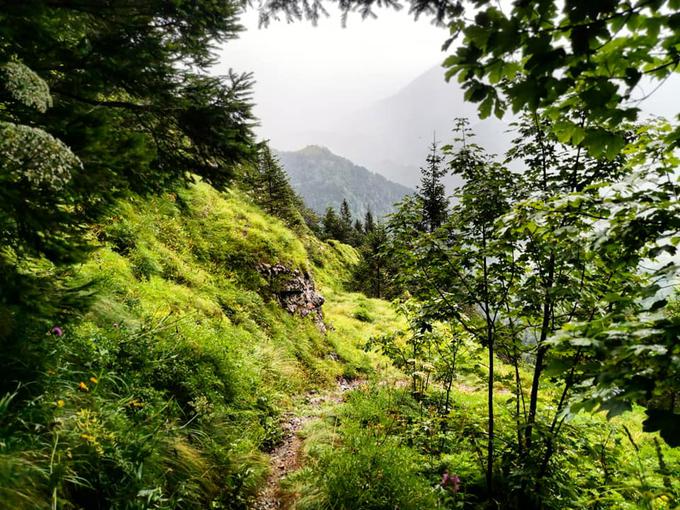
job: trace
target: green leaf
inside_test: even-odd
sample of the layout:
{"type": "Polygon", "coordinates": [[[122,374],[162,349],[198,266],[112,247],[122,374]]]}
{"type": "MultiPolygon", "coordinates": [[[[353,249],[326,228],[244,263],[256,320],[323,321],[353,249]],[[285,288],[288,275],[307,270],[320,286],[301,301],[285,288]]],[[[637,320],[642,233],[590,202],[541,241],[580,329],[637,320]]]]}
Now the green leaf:
{"type": "Polygon", "coordinates": [[[489,95],[482,102],[479,107],[479,115],[481,119],[485,119],[490,116],[494,100],[493,96],[489,95]]]}
{"type": "Polygon", "coordinates": [[[605,401],[601,404],[600,408],[607,412],[607,419],[609,420],[615,417],[631,410],[632,408],[630,402],[625,401],[618,399],[613,399],[605,401]]]}

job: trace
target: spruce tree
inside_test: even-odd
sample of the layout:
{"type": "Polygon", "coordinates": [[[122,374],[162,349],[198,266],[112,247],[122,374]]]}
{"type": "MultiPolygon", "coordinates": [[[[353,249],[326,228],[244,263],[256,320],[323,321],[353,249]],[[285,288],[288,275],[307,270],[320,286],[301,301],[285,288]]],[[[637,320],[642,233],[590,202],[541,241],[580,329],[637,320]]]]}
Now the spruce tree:
{"type": "Polygon", "coordinates": [[[379,298],[389,297],[395,295],[395,288],[392,284],[392,280],[397,270],[388,248],[389,238],[386,226],[379,224],[374,224],[371,230],[365,235],[359,248],[360,260],[354,271],[353,279],[355,288],[369,296],[379,298]]]}
{"type": "Polygon", "coordinates": [[[369,208],[366,213],[365,215],[364,222],[364,232],[367,234],[374,231],[375,227],[375,221],[371,209],[369,208]]]}
{"type": "Polygon", "coordinates": [[[288,177],[275,156],[271,152],[270,148],[264,143],[260,149],[256,176],[257,180],[255,193],[259,202],[266,211],[270,214],[280,217],[285,220],[291,217],[295,209],[295,194],[290,185],[288,177]]]}
{"type": "Polygon", "coordinates": [[[342,229],[340,220],[336,212],[332,207],[328,207],[322,220],[322,224],[324,236],[325,239],[334,239],[342,242],[342,229]]]}
{"type": "Polygon", "coordinates": [[[426,166],[421,168],[421,180],[417,191],[417,195],[422,202],[423,214],[423,228],[430,233],[440,227],[446,219],[448,215],[448,202],[445,192],[445,187],[442,181],[447,172],[446,168],[442,168],[442,163],[443,159],[440,155],[436,141],[433,141],[430,147],[430,151],[426,159],[426,166]]]}
{"type": "Polygon", "coordinates": [[[147,0],[136,2],[86,2],[35,0],[28,1],[0,0],[0,167],[2,171],[0,191],[0,240],[5,248],[0,255],[0,316],[13,317],[16,310],[36,309],[31,319],[11,319],[13,326],[0,328],[0,338],[39,316],[52,316],[54,307],[64,310],[71,307],[57,305],[59,280],[54,273],[82,257],[93,244],[87,227],[101,220],[116,200],[131,193],[157,193],[192,181],[195,175],[222,189],[229,183],[235,163],[254,159],[249,75],[230,74],[222,78],[205,72],[216,60],[215,46],[234,38],[240,29],[237,23],[240,6],[236,2],[147,0]],[[39,262],[56,264],[51,272],[25,271],[39,262]]]}
{"type": "Polygon", "coordinates": [[[340,210],[340,221],[344,236],[343,242],[348,242],[351,234],[352,228],[352,217],[349,205],[346,199],[343,199],[340,210]]]}

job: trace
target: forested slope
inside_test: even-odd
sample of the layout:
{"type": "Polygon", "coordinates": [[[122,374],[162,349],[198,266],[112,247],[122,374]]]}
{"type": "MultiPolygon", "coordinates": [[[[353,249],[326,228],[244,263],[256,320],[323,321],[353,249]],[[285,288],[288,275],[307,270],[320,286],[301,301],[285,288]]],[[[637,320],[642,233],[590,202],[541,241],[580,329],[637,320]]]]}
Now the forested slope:
{"type": "Polygon", "coordinates": [[[329,206],[338,211],[344,199],[348,202],[352,216],[363,219],[368,211],[380,218],[394,211],[394,204],[399,201],[412,190],[405,186],[396,183],[353,163],[349,160],[333,153],[325,147],[309,146],[294,152],[278,152],[281,163],[289,176],[292,187],[301,195],[307,205],[319,215],[323,215],[329,206]]]}

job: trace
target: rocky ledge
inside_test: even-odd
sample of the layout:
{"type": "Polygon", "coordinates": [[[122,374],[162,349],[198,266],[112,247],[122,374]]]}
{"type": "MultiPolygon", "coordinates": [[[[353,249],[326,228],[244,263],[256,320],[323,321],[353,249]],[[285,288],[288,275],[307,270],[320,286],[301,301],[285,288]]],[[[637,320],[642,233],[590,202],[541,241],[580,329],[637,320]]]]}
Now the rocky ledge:
{"type": "Polygon", "coordinates": [[[323,318],[322,306],[325,301],[323,297],[316,289],[311,275],[296,269],[291,269],[281,264],[273,264],[259,263],[257,270],[268,280],[270,289],[284,309],[290,313],[304,317],[311,315],[318,328],[324,333],[328,330],[323,318]]]}

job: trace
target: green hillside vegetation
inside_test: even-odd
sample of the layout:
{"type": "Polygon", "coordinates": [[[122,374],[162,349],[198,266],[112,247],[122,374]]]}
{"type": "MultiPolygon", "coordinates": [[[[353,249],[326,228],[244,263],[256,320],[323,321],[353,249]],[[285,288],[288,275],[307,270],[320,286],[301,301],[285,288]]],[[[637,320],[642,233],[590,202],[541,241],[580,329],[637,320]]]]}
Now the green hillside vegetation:
{"type": "MultiPolygon", "coordinates": [[[[486,419],[486,382],[488,375],[479,346],[466,342],[461,348],[457,377],[452,390],[449,410],[443,410],[446,387],[432,382],[425,394],[412,392],[409,384],[380,382],[367,385],[352,393],[342,406],[324,408],[321,419],[310,424],[305,431],[305,467],[288,478],[283,485],[295,502],[291,507],[297,510],[402,508],[415,510],[441,508],[483,508],[485,499],[484,458],[486,419]],[[442,473],[448,473],[454,480],[446,482],[442,473]]],[[[514,367],[496,358],[497,381],[494,388],[498,397],[495,405],[501,461],[496,474],[500,504],[512,508],[561,508],[675,509],[680,496],[680,452],[667,446],[658,437],[642,432],[645,416],[642,407],[609,421],[604,413],[580,415],[565,425],[556,463],[561,468],[544,482],[533,501],[506,498],[523,484],[521,473],[511,471],[514,424],[513,380],[514,367]]],[[[417,360],[432,381],[437,381],[439,356],[424,356],[417,360]]],[[[548,384],[544,396],[546,404],[559,394],[559,388],[548,384]]],[[[527,385],[532,378],[529,370],[522,370],[521,377],[527,385]]]]}
{"type": "MultiPolygon", "coordinates": [[[[243,3],[208,0],[138,1],[0,0],[0,510],[146,510],[201,509],[246,510],[615,509],[676,510],[680,501],[680,122],[641,118],[631,98],[644,76],[661,84],[680,69],[680,1],[511,3],[410,1],[411,12],[447,25],[456,42],[444,64],[447,78],[457,77],[482,118],[517,113],[514,146],[500,158],[476,143],[469,119],[456,118],[450,143],[431,145],[416,193],[404,196],[385,221],[379,208],[351,213],[348,194],[320,220],[302,201],[270,147],[255,138],[250,74],[211,75],[219,46],[238,36],[243,3]],[[452,174],[461,185],[447,198],[444,183],[452,174]]],[[[331,169],[352,169],[366,200],[393,200],[378,189],[394,187],[322,149],[310,148],[331,169]]],[[[325,11],[322,1],[286,0],[259,5],[262,24],[277,16],[318,19],[325,11]]],[[[370,16],[375,5],[397,7],[399,2],[344,0],[338,7],[370,16]]]]}
{"type": "MultiPolygon", "coordinates": [[[[222,194],[202,182],[187,189],[148,199],[133,197],[118,204],[111,216],[91,230],[102,245],[72,274],[69,285],[96,281],[91,309],[85,316],[55,323],[46,346],[23,361],[41,363],[34,380],[3,399],[1,486],[3,508],[90,508],[94,505],[119,508],[247,508],[264,482],[268,468],[267,452],[281,441],[281,413],[303,406],[298,397],[313,389],[331,388],[338,377],[368,379],[368,383],[351,393],[346,404],[328,406],[305,430],[304,467],[283,482],[293,509],[405,508],[422,509],[476,504],[484,483],[479,450],[484,441],[486,373],[481,349],[468,341],[462,347],[448,411],[442,413],[445,386],[438,384],[441,357],[421,352],[404,364],[396,352],[412,357],[406,320],[387,302],[343,290],[358,259],[354,248],[295,232],[265,213],[238,189],[222,194]],[[311,272],[327,300],[323,308],[330,332],[323,336],[311,320],[284,312],[255,268],[260,262],[277,263],[311,272]],[[460,478],[460,493],[439,483],[444,470],[460,478]],[[31,393],[30,406],[15,407],[12,399],[31,393]]],[[[654,508],[667,508],[678,492],[678,454],[641,430],[642,410],[608,423],[603,415],[583,415],[568,425],[558,462],[565,468],[548,489],[558,498],[571,497],[570,507],[638,508],[645,501],[654,508]],[[612,487],[604,497],[599,491],[604,482],[612,487]]],[[[512,442],[512,397],[495,402],[500,440],[512,442]]],[[[496,392],[511,397],[512,367],[498,358],[496,392]]],[[[555,397],[556,388],[544,392],[546,402],[555,397]]],[[[528,370],[521,375],[528,385],[528,370]]]]}
{"type": "Polygon", "coordinates": [[[117,205],[113,214],[92,230],[103,243],[73,274],[68,284],[95,281],[96,292],[89,312],[83,317],[59,322],[41,351],[22,361],[40,363],[40,372],[3,399],[1,408],[0,507],[17,509],[114,507],[119,508],[246,508],[267,473],[266,451],[280,441],[280,413],[292,406],[294,396],[312,389],[332,386],[337,376],[364,377],[374,370],[376,357],[360,350],[369,336],[390,328],[395,315],[386,304],[343,292],[342,284],[357,256],[349,246],[322,243],[311,236],[299,236],[265,213],[237,190],[223,195],[204,183],[188,189],[151,199],[132,198],[117,205]],[[255,268],[259,262],[279,263],[312,272],[327,298],[326,321],[335,327],[324,337],[309,318],[294,317],[282,309],[255,268]],[[16,408],[13,399],[31,393],[31,405],[16,408]],[[371,325],[367,324],[357,313],[371,313],[371,325]]]}

